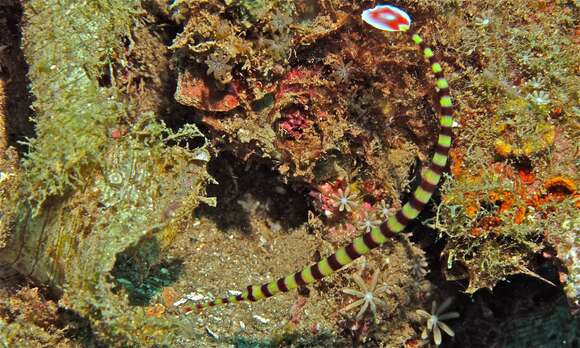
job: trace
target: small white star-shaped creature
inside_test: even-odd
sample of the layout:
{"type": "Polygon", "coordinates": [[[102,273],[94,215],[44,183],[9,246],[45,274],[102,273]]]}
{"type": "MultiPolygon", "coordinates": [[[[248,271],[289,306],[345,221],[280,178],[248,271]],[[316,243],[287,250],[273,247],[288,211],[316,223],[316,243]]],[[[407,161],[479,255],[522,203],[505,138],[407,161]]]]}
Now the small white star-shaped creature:
{"type": "Polygon", "coordinates": [[[457,312],[451,312],[443,313],[449,306],[454,298],[447,298],[438,308],[435,300],[434,302],[433,300],[431,314],[421,309],[416,310],[416,313],[427,319],[427,325],[421,334],[422,339],[426,339],[428,336],[428,331],[432,331],[435,344],[438,346],[442,343],[442,338],[441,329],[450,336],[454,337],[454,332],[448,325],[443,322],[443,320],[458,318],[461,315],[457,312]]]}
{"type": "Polygon", "coordinates": [[[385,307],[386,303],[377,296],[387,292],[387,286],[385,285],[377,288],[377,284],[380,272],[377,269],[373,274],[370,283],[365,282],[359,274],[354,274],[352,278],[362,291],[349,288],[341,289],[344,293],[360,298],[341,310],[341,312],[346,312],[356,307],[361,306],[356,318],[360,320],[369,307],[374,316],[376,316],[377,310],[377,306],[385,307]]]}
{"type": "Polygon", "coordinates": [[[333,194],[332,196],[335,201],[333,205],[334,207],[338,207],[339,212],[348,212],[352,211],[356,203],[357,196],[350,191],[350,187],[347,186],[346,189],[339,188],[337,194],[333,194]]]}

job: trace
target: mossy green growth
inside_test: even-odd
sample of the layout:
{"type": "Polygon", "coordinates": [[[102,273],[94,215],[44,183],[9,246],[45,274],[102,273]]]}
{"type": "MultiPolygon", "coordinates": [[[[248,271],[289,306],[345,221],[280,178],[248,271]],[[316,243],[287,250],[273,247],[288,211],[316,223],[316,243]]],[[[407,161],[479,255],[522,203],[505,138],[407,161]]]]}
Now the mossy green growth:
{"type": "MultiPolygon", "coordinates": [[[[166,245],[175,233],[175,229],[167,229],[168,225],[179,224],[181,220],[186,219],[200,201],[212,203],[210,199],[202,197],[206,182],[209,178],[204,168],[209,156],[205,147],[204,137],[195,126],[189,125],[176,132],[170,131],[165,125],[154,120],[153,115],[144,115],[140,123],[135,125],[128,135],[111,146],[105,158],[103,175],[95,181],[95,191],[99,193],[99,207],[93,231],[83,242],[87,244],[79,255],[93,254],[91,258],[79,261],[84,263],[95,272],[107,272],[112,269],[117,255],[147,236],[156,238],[161,246],[166,245]],[[171,144],[194,141],[195,137],[203,141],[197,147],[190,150],[183,147],[171,144]]],[[[86,275],[74,274],[81,286],[86,275]]]]}
{"type": "Polygon", "coordinates": [[[559,227],[564,220],[570,222],[577,214],[574,201],[569,194],[557,199],[550,197],[550,193],[540,190],[536,195],[543,198],[531,199],[535,191],[524,191],[522,182],[514,176],[486,172],[483,168],[479,170],[480,176],[463,176],[454,179],[449,177],[442,187],[443,201],[437,208],[435,216],[429,221],[429,225],[448,238],[443,254],[447,266],[444,272],[448,280],[469,279],[469,284],[465,292],[472,293],[481,288],[493,288],[499,281],[507,279],[511,275],[522,273],[538,277],[534,272],[536,255],[542,250],[562,245],[564,240],[570,236],[570,231],[559,227]]]}
{"type": "Polygon", "coordinates": [[[553,145],[555,137],[555,126],[549,122],[546,112],[539,107],[522,98],[517,98],[509,99],[498,107],[498,117],[495,121],[497,134],[497,138],[494,143],[496,153],[501,157],[523,157],[529,159],[537,159],[542,153],[553,145]]]}
{"type": "Polygon", "coordinates": [[[30,150],[23,164],[28,176],[30,196],[39,207],[50,196],[63,194],[68,189],[85,183],[82,173],[88,167],[99,167],[103,162],[110,128],[126,114],[125,106],[118,100],[114,89],[100,86],[98,79],[108,68],[113,54],[123,48],[122,36],[127,34],[137,12],[139,1],[115,0],[96,0],[74,1],[39,0],[27,2],[25,8],[27,28],[24,32],[24,51],[30,66],[29,71],[31,90],[35,97],[33,106],[35,111],[36,138],[27,140],[30,150]]]}
{"type": "Polygon", "coordinates": [[[153,115],[142,115],[141,121],[133,126],[125,136],[114,141],[104,156],[103,173],[95,172],[93,182],[83,190],[74,190],[63,199],[53,200],[41,214],[33,216],[24,212],[14,239],[24,244],[1,255],[0,260],[12,260],[17,269],[63,293],[61,305],[76,312],[91,322],[94,335],[107,345],[132,346],[149,346],[154,343],[170,344],[179,334],[183,320],[173,317],[148,317],[140,305],[146,304],[161,288],[178,279],[180,261],[164,259],[163,254],[177,232],[183,230],[200,201],[212,204],[213,200],[204,196],[205,185],[210,178],[205,169],[209,155],[206,148],[205,139],[195,126],[189,124],[178,131],[173,131],[154,119],[153,115]],[[126,294],[114,285],[128,285],[126,294]]]}
{"type": "MultiPolygon", "coordinates": [[[[82,272],[70,270],[66,273],[66,283],[65,296],[68,300],[70,308],[86,316],[94,323],[112,323],[99,325],[95,333],[102,337],[117,337],[110,342],[127,340],[141,346],[147,342],[170,342],[170,338],[178,332],[174,330],[179,321],[167,318],[158,319],[144,316],[142,308],[128,306],[146,304],[161,288],[178,279],[180,262],[163,259],[164,247],[170,244],[173,236],[183,229],[193,210],[202,201],[211,204],[213,200],[203,197],[206,183],[210,179],[205,170],[206,163],[209,158],[204,137],[194,125],[187,125],[175,132],[154,119],[154,115],[143,115],[139,123],[134,125],[129,133],[112,145],[105,156],[104,171],[96,180],[94,192],[98,193],[98,209],[93,214],[94,222],[88,235],[82,239],[74,253],[68,251],[68,255],[58,254],[56,258],[67,257],[66,264],[72,263],[81,266],[82,272]],[[98,276],[109,273],[116,278],[116,284],[125,286],[129,299],[112,294],[113,281],[98,276]],[[115,318],[107,318],[105,312],[94,312],[91,308],[96,302],[115,318]],[[151,328],[150,336],[137,334],[139,324],[151,328]]],[[[67,233],[67,239],[76,234],[67,233]]]]}
{"type": "MultiPolygon", "coordinates": [[[[204,2],[183,0],[172,3],[173,19],[177,21],[185,21],[184,30],[176,36],[170,48],[179,52],[178,57],[182,66],[195,62],[202,63],[208,74],[224,85],[232,81],[232,72],[242,72],[248,82],[256,78],[271,78],[276,64],[280,64],[279,69],[288,64],[293,45],[292,40],[294,34],[292,27],[294,20],[292,16],[297,11],[294,2],[287,0],[265,1],[261,0],[227,1],[222,11],[229,14],[228,19],[214,11],[213,7],[204,2]]],[[[260,96],[264,91],[252,91],[260,96]]]]}
{"type": "MultiPolygon", "coordinates": [[[[115,346],[175,346],[175,339],[183,329],[183,319],[172,317],[149,317],[141,307],[131,306],[124,292],[115,291],[115,283],[111,273],[119,255],[125,255],[146,241],[154,241],[159,248],[139,249],[152,268],[159,267],[159,274],[165,273],[162,267],[164,260],[156,261],[178,231],[182,230],[200,201],[214,203],[204,196],[205,186],[210,178],[205,168],[210,157],[205,138],[195,125],[186,125],[177,131],[170,130],[152,114],[134,114],[131,100],[121,99],[114,87],[103,86],[102,76],[113,60],[123,56],[123,38],[137,22],[140,1],[61,1],[29,1],[25,5],[26,23],[23,27],[26,55],[29,63],[32,90],[36,97],[34,106],[37,137],[29,140],[30,151],[23,163],[28,183],[26,188],[30,201],[24,200],[19,207],[13,242],[0,256],[0,261],[9,260],[14,268],[62,294],[59,305],[73,311],[89,321],[98,345],[115,346]],[[114,137],[109,134],[124,119],[127,132],[114,137]],[[50,197],[50,203],[40,207],[50,197]]],[[[154,284],[163,287],[169,278],[154,284]]]]}
{"type": "Polygon", "coordinates": [[[256,0],[242,0],[238,2],[238,7],[241,13],[241,17],[253,22],[259,21],[263,17],[264,17],[274,4],[276,2],[274,1],[256,0]]]}

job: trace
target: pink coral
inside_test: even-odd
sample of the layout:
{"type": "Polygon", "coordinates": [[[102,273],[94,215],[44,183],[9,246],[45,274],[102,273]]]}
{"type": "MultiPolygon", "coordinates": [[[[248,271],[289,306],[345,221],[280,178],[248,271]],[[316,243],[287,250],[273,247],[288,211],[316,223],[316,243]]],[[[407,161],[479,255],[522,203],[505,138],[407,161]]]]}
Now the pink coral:
{"type": "Polygon", "coordinates": [[[304,131],[305,128],[308,127],[309,122],[301,113],[299,110],[293,110],[292,112],[288,112],[280,125],[280,129],[284,131],[287,134],[294,139],[299,139],[304,131]]]}
{"type": "Polygon", "coordinates": [[[338,210],[336,206],[335,207],[336,201],[335,196],[339,194],[339,190],[343,190],[346,185],[345,181],[341,180],[338,180],[332,183],[327,183],[323,184],[318,187],[318,191],[311,191],[310,196],[316,199],[315,203],[318,209],[322,211],[326,217],[330,217],[334,215],[338,210]]]}

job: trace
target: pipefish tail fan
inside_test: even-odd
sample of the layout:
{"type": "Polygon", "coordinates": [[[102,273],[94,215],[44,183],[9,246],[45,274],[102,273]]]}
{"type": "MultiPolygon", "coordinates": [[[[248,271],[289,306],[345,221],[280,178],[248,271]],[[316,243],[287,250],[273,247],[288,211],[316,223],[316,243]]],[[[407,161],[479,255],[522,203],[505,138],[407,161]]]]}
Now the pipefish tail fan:
{"type": "Polygon", "coordinates": [[[273,296],[281,292],[287,292],[301,286],[313,283],[335,272],[371,250],[383,244],[402,231],[419,215],[434,193],[440,181],[448,160],[452,140],[453,112],[453,106],[449,91],[448,83],[443,74],[441,65],[435,57],[432,48],[425,44],[422,38],[411,30],[411,20],[408,14],[402,10],[390,5],[380,5],[362,12],[362,20],[375,28],[386,31],[400,31],[407,32],[412,40],[420,49],[424,57],[428,61],[436,79],[435,84],[437,88],[436,99],[440,128],[437,142],[434,148],[434,154],[427,168],[422,171],[420,183],[410,196],[407,203],[395,214],[389,217],[386,222],[357,238],[347,245],[339,249],[333,254],[314,264],[307,266],[300,271],[269,283],[249,286],[240,294],[221,298],[208,302],[195,304],[195,308],[199,310],[217,305],[247,301],[255,301],[273,296]]]}

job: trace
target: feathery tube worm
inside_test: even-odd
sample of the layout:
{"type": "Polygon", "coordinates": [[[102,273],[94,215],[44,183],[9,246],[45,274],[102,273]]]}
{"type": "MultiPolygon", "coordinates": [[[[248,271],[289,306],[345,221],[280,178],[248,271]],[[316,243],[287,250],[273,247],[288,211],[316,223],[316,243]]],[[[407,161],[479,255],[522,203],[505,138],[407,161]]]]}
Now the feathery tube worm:
{"type": "Polygon", "coordinates": [[[295,273],[268,283],[250,286],[240,294],[222,298],[209,302],[196,304],[196,309],[200,310],[205,308],[223,304],[245,301],[255,301],[273,296],[281,292],[286,292],[301,286],[313,283],[335,272],[359,257],[366,254],[371,250],[383,244],[398,233],[403,231],[420,213],[431,198],[439,183],[447,163],[452,140],[453,108],[448,83],[443,74],[441,65],[434,56],[433,50],[425,44],[421,37],[410,29],[411,21],[407,13],[395,7],[388,5],[381,5],[363,12],[362,17],[363,21],[378,29],[388,31],[402,31],[407,32],[414,43],[419,46],[423,55],[429,62],[432,71],[436,78],[437,93],[435,102],[440,113],[439,123],[440,130],[433,156],[429,165],[422,173],[419,186],[414,190],[406,204],[395,214],[389,217],[386,222],[357,238],[328,257],[295,273]]]}

